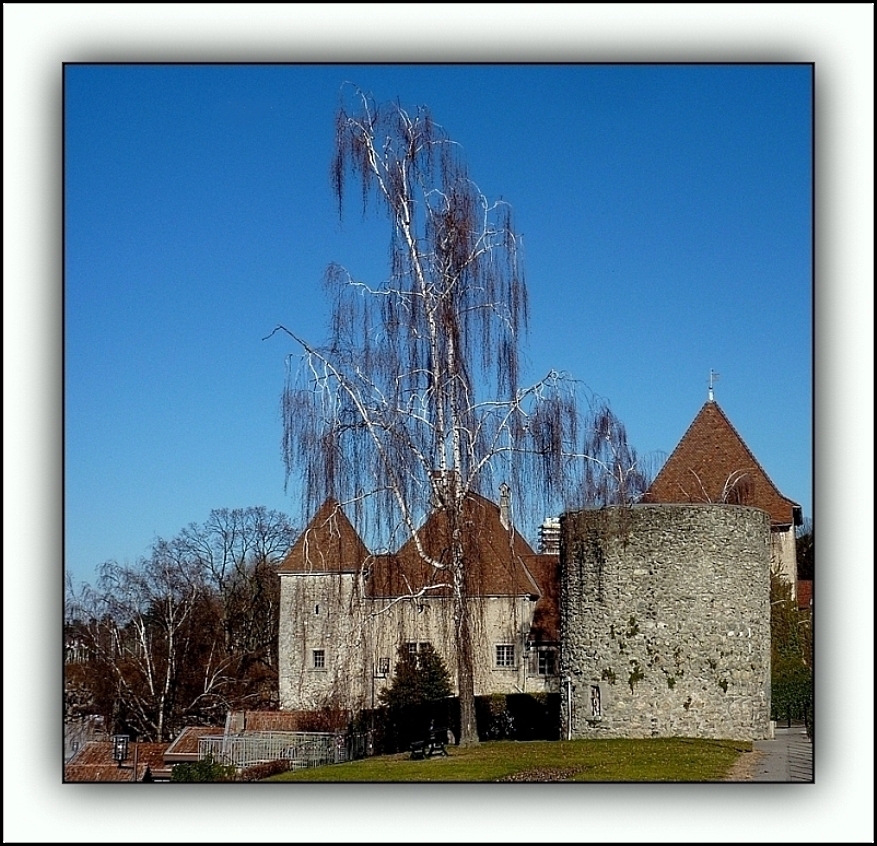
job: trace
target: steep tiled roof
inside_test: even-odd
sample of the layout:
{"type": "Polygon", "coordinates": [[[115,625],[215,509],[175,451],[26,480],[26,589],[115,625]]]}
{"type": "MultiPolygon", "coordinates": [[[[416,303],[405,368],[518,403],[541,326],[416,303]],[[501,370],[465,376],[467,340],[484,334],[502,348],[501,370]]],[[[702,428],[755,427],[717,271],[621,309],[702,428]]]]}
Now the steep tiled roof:
{"type": "Polygon", "coordinates": [[[524,563],[540,588],[540,596],[536,604],[529,637],[537,642],[548,643],[555,643],[560,641],[559,619],[560,598],[559,555],[543,554],[534,554],[524,557],[524,563]]]}
{"type": "Polygon", "coordinates": [[[800,521],[800,506],[780,493],[718,405],[709,400],[702,408],[644,496],[642,502],[661,503],[727,503],[755,506],[767,511],[774,525],[789,525],[800,521]]]}
{"type": "MultiPolygon", "coordinates": [[[[499,507],[480,495],[469,494],[464,502],[462,531],[464,557],[467,563],[467,588],[470,595],[491,596],[539,595],[539,588],[524,563],[526,558],[535,553],[517,531],[504,527],[501,521],[499,507]]],[[[394,597],[408,594],[428,585],[449,585],[451,577],[447,570],[435,568],[423,560],[415,538],[411,537],[395,554],[376,556],[370,563],[370,574],[366,584],[367,595],[374,597],[394,597]]],[[[418,531],[417,538],[426,554],[438,562],[449,563],[450,531],[446,511],[434,511],[418,531]]],[[[429,591],[428,596],[449,596],[450,588],[429,591]]]]}
{"type": "MultiPolygon", "coordinates": [[[[129,746],[128,757],[121,768],[113,759],[112,754],[113,745],[111,741],[91,741],[81,748],[64,767],[64,781],[69,782],[134,782],[132,769],[134,760],[135,744],[129,746]]],[[[141,742],[136,744],[137,766],[137,781],[142,781],[148,768],[152,773],[164,769],[164,754],[168,747],[168,743],[153,743],[141,742]]]]}
{"type": "Polygon", "coordinates": [[[366,547],[337,502],[330,499],[324,503],[291,549],[278,569],[278,573],[323,573],[358,572],[369,554],[366,547]]]}

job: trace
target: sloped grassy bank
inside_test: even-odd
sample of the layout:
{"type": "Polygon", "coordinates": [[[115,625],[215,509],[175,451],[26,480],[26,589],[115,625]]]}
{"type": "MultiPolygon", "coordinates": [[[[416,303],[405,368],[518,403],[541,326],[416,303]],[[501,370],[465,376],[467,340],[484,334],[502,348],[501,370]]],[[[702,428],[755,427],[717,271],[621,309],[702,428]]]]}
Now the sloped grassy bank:
{"type": "Polygon", "coordinates": [[[668,782],[722,781],[741,754],[752,752],[752,743],[743,741],[724,741],[678,738],[616,739],[543,742],[494,741],[467,748],[449,747],[449,756],[414,760],[406,753],[377,757],[346,763],[280,774],[267,780],[274,782],[668,782]]]}

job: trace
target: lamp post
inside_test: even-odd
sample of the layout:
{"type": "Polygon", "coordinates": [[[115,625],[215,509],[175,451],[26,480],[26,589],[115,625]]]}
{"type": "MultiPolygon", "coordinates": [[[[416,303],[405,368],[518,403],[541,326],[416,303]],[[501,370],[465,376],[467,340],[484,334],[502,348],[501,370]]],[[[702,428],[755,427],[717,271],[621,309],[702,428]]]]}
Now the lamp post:
{"type": "MultiPolygon", "coordinates": [[[[120,769],[129,767],[128,765],[122,765],[128,756],[129,740],[129,735],[113,735],[111,739],[112,743],[112,756],[120,769]]],[[[133,745],[133,763],[130,767],[132,770],[132,781],[137,782],[138,749],[136,741],[133,745]]]]}

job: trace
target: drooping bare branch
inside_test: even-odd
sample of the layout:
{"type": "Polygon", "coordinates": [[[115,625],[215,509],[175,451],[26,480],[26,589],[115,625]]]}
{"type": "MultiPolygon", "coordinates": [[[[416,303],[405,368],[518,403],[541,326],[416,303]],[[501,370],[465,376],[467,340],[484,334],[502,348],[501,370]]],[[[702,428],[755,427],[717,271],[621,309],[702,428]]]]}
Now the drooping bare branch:
{"type": "MultiPolygon", "coordinates": [[[[462,508],[470,493],[493,494],[501,480],[510,484],[518,514],[544,516],[571,505],[630,502],[645,490],[645,474],[620,422],[602,402],[583,414],[573,381],[554,371],[529,386],[522,386],[521,356],[529,314],[520,243],[508,203],[488,201],[470,177],[460,149],[423,107],[411,113],[397,104],[376,105],[366,94],[354,89],[353,104],[337,111],[330,181],[342,216],[349,188],[359,187],[364,211],[373,203],[389,224],[389,273],[383,281],[363,280],[332,264],[323,279],[332,306],[329,339],[320,347],[279,326],[298,346],[297,366],[289,365],[282,399],[283,453],[288,477],[300,492],[307,517],[329,498],[352,508],[352,519],[372,547],[388,548],[393,532],[403,525],[426,563],[450,572],[459,658],[458,677],[461,699],[471,690],[467,574],[463,554],[462,508]],[[449,558],[433,559],[417,536],[426,511],[438,507],[447,514],[449,558]]],[[[419,597],[432,586],[416,585],[407,598],[419,597]]]]}

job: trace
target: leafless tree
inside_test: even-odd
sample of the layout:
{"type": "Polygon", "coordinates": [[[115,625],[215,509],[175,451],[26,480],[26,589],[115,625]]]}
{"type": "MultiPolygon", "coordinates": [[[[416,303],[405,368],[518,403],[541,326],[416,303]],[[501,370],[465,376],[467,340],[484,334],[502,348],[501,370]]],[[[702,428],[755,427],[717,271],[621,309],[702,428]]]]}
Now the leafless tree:
{"type": "MultiPolygon", "coordinates": [[[[200,637],[206,627],[195,625],[195,617],[205,599],[203,573],[174,543],[158,541],[150,557],[132,566],[109,561],[101,565],[96,586],[85,585],[76,596],[67,596],[67,618],[76,621],[76,629],[89,655],[92,676],[106,675],[111,683],[114,714],[107,715],[132,727],[142,738],[165,739],[180,726],[172,724],[185,708],[179,701],[183,674],[192,670],[193,655],[192,642],[200,637]]],[[[200,654],[196,672],[201,683],[195,698],[215,696],[226,679],[221,638],[217,635],[205,661],[200,654]]]]}
{"type": "Polygon", "coordinates": [[[364,214],[373,202],[390,223],[390,275],[380,283],[366,282],[336,264],[329,267],[324,281],[333,303],[328,343],[317,346],[284,326],[276,327],[296,340],[302,353],[291,358],[282,403],[287,478],[300,482],[305,509],[311,513],[330,496],[350,510],[363,535],[389,545],[401,534],[412,536],[421,556],[436,571],[446,571],[453,586],[453,618],[461,715],[461,743],[476,743],[470,604],[461,515],[469,492],[491,494],[502,481],[510,484],[518,514],[542,512],[575,496],[593,501],[595,491],[629,497],[637,486],[629,467],[616,466],[592,445],[610,443],[628,450],[623,461],[637,463],[605,405],[602,424],[596,417],[583,425],[574,381],[554,371],[532,385],[522,386],[520,355],[528,321],[528,298],[521,265],[521,242],[506,202],[489,202],[470,178],[459,148],[423,107],[412,114],[395,104],[376,106],[367,95],[355,90],[353,108],[338,109],[331,181],[341,214],[349,182],[360,188],[364,214]],[[448,547],[441,558],[433,557],[418,537],[418,528],[428,507],[445,511],[448,547]]]}
{"type": "Polygon", "coordinates": [[[131,565],[109,560],[100,566],[97,582],[77,588],[67,581],[66,633],[73,657],[64,680],[90,691],[97,708],[113,724],[127,726],[143,738],[164,739],[192,720],[215,722],[224,717],[227,709],[276,703],[277,693],[276,657],[279,592],[276,565],[297,534],[285,515],[261,508],[215,509],[204,525],[191,524],[171,540],[155,539],[150,556],[131,565]]]}
{"type": "Polygon", "coordinates": [[[205,579],[219,595],[226,650],[232,653],[258,654],[273,667],[277,640],[278,584],[274,568],[293,544],[298,533],[285,514],[260,507],[213,509],[204,525],[191,524],[174,540],[186,554],[203,569],[205,579]]]}

